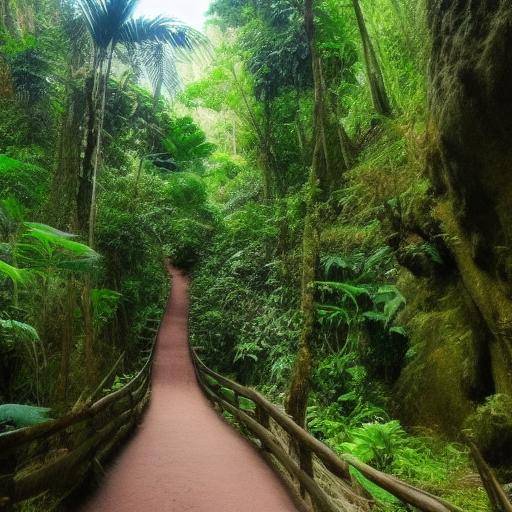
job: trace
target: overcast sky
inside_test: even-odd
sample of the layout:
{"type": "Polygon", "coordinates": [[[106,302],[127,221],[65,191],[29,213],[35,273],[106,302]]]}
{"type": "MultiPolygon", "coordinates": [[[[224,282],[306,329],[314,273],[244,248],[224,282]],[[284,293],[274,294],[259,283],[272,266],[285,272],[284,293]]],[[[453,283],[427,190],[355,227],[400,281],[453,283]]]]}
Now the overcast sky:
{"type": "Polygon", "coordinates": [[[177,18],[186,23],[200,30],[202,29],[205,18],[204,14],[208,8],[210,0],[140,0],[137,10],[137,15],[151,16],[162,15],[177,18]]]}

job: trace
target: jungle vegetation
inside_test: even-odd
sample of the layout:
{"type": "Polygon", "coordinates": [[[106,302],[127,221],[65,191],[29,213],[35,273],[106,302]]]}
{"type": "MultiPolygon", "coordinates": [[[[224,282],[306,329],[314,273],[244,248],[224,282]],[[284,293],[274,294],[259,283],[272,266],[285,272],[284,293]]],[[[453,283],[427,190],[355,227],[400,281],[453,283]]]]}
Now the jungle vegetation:
{"type": "MultiPolygon", "coordinates": [[[[161,316],[168,292],[165,257],[192,275],[190,336],[209,366],[267,394],[322,441],[475,512],[490,510],[460,433],[469,432],[502,481],[512,481],[512,221],[512,145],[512,8],[506,0],[492,2],[411,0],[212,0],[204,35],[175,19],[135,17],[136,0],[0,0],[0,404],[1,431],[52,418],[87,400],[116,361],[120,361],[113,387],[129,379],[140,366],[153,337],[152,322],[161,316]]],[[[407,510],[391,497],[362,480],[387,511],[407,510]]]]}

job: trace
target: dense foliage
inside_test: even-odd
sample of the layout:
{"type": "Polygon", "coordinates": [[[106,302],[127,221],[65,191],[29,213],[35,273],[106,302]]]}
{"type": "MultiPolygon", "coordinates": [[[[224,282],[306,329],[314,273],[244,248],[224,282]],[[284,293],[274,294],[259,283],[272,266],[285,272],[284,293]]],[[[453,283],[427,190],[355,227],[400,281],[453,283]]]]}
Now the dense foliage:
{"type": "MultiPolygon", "coordinates": [[[[175,114],[161,95],[160,85],[151,93],[139,85],[140,66],[134,61],[130,67],[123,52],[116,56],[123,72],[105,75],[105,102],[102,108],[102,90],[90,97],[91,78],[95,71],[88,63],[106,45],[112,53],[109,31],[129,30],[116,40],[135,48],[131,58],[151,52],[146,40],[173,47],[160,61],[143,58],[155,73],[168,71],[164,64],[205,41],[204,37],[180,23],[170,30],[168,21],[128,20],[120,30],[111,23],[113,13],[91,14],[100,4],[85,2],[78,6],[48,2],[40,12],[35,5],[27,5],[28,27],[17,11],[1,29],[0,64],[3,76],[0,157],[0,222],[2,236],[0,270],[2,280],[0,340],[1,365],[0,400],[11,405],[0,421],[5,428],[23,424],[23,414],[8,414],[17,403],[51,406],[56,412],[66,410],[78,400],[85,401],[122,353],[123,357],[117,373],[129,375],[139,368],[154,334],[149,328],[151,321],[160,318],[168,293],[164,257],[173,256],[189,264],[196,260],[198,251],[216,219],[207,203],[206,189],[197,174],[214,147],[190,117],[175,114]],[[82,190],[87,172],[98,165],[101,150],[102,160],[93,238],[87,235],[90,217],[86,210],[84,217],[82,190]],[[98,131],[105,131],[101,149],[96,138],[98,131]],[[102,128],[98,128],[98,117],[102,117],[102,128]]],[[[136,3],[130,2],[124,15],[128,17],[136,3]]],[[[122,2],[112,3],[110,9],[122,8],[122,2]]]]}
{"type": "MultiPolygon", "coordinates": [[[[471,431],[486,458],[509,480],[512,451],[510,319],[512,315],[508,219],[509,124],[492,121],[493,132],[486,133],[480,118],[498,102],[512,100],[498,83],[507,75],[494,60],[483,70],[487,47],[502,56],[508,47],[493,9],[466,14],[423,0],[212,0],[207,21],[208,38],[175,20],[134,18],[134,0],[22,3],[0,0],[0,403],[0,430],[38,423],[87,399],[121,355],[121,364],[106,387],[126,381],[141,365],[152,339],[151,321],[160,317],[167,295],[166,257],[192,274],[190,336],[209,366],[263,391],[321,440],[341,452],[349,452],[380,469],[420,485],[473,512],[489,510],[483,489],[477,486],[460,431],[471,431]],[[179,73],[191,59],[202,69],[184,85],[179,73]],[[481,168],[489,169],[497,184],[488,184],[481,168]],[[486,28],[472,27],[481,16],[486,28]]],[[[357,474],[385,511],[409,510],[357,474]]]]}

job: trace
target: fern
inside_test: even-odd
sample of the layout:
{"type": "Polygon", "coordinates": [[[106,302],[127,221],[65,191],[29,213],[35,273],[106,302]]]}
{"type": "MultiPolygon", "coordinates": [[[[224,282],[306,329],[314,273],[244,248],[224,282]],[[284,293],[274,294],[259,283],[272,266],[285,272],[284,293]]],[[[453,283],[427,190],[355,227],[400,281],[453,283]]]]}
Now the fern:
{"type": "Polygon", "coordinates": [[[395,286],[391,285],[383,285],[378,288],[373,300],[377,306],[383,306],[383,314],[385,326],[389,326],[393,321],[400,310],[404,307],[406,302],[405,298],[395,286]]]}
{"type": "Polygon", "coordinates": [[[380,248],[374,253],[365,259],[364,265],[362,271],[364,277],[370,276],[374,276],[378,268],[389,263],[392,257],[392,252],[389,246],[385,246],[380,248]]]}
{"type": "Polygon", "coordinates": [[[352,316],[350,311],[345,308],[332,305],[319,305],[317,308],[318,321],[322,324],[333,324],[339,327],[340,325],[345,324],[349,324],[351,320],[352,316]]]}
{"type": "Polygon", "coordinates": [[[402,446],[407,435],[397,420],[393,420],[386,423],[368,423],[349,432],[350,441],[341,444],[340,450],[349,452],[365,462],[373,465],[379,469],[384,470],[390,468],[393,463],[395,455],[402,446]]]}
{"type": "Polygon", "coordinates": [[[14,340],[19,339],[26,341],[39,341],[39,335],[34,327],[26,323],[10,319],[6,320],[0,320],[0,328],[10,340],[14,340]]]}
{"type": "Polygon", "coordinates": [[[333,269],[339,269],[344,270],[353,269],[353,261],[346,257],[339,255],[331,255],[327,256],[323,256],[321,259],[321,264],[323,268],[324,274],[328,277],[333,269]]]}
{"type": "Polygon", "coordinates": [[[343,297],[347,297],[353,304],[357,310],[359,309],[358,298],[362,296],[370,297],[370,293],[368,287],[364,285],[358,285],[344,282],[326,281],[317,281],[316,284],[320,291],[333,291],[340,292],[343,297]]]}

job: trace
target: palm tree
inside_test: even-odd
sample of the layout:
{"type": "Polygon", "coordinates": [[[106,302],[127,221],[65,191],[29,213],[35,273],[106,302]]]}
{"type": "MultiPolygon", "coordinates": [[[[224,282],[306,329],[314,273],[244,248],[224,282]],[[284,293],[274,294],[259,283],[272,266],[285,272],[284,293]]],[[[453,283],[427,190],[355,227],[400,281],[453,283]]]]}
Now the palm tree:
{"type": "Polygon", "coordinates": [[[89,237],[89,245],[93,245],[94,237],[96,186],[101,147],[101,137],[105,111],[107,84],[111,72],[113,57],[116,50],[122,48],[148,69],[147,74],[159,96],[162,84],[176,85],[176,77],[169,78],[165,76],[166,71],[175,71],[173,65],[176,60],[189,60],[196,50],[207,47],[207,39],[198,31],[174,19],[159,17],[154,19],[140,18],[133,18],[133,12],[139,0],[78,0],[92,39],[94,49],[92,71],[88,86],[88,99],[89,117],[87,143],[79,191],[79,219],[83,229],[88,229],[89,237]]]}

